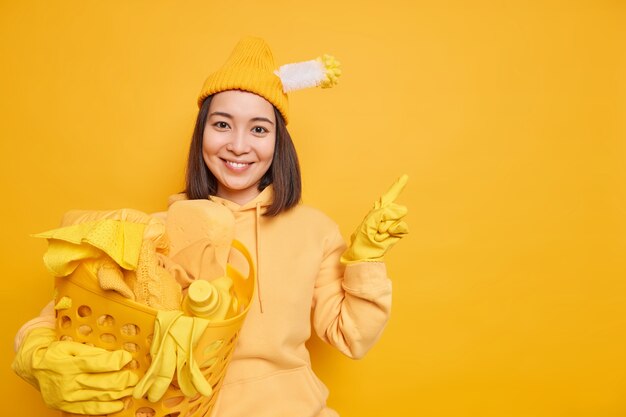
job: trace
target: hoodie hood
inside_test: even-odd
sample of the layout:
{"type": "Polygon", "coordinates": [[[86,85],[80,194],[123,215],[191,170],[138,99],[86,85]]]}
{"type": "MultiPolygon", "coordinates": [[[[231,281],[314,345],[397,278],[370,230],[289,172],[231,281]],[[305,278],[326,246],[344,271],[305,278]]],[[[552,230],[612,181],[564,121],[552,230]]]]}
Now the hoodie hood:
{"type": "Polygon", "coordinates": [[[215,202],[223,205],[235,213],[250,210],[260,209],[262,215],[266,212],[268,206],[272,203],[274,194],[272,185],[269,185],[258,195],[252,200],[242,205],[220,197],[214,196],[210,196],[210,199],[215,202]]]}
{"type": "MultiPolygon", "coordinates": [[[[267,207],[272,203],[274,195],[273,186],[269,185],[258,195],[252,200],[242,205],[220,197],[214,196],[209,196],[210,199],[215,202],[225,206],[235,213],[253,209],[260,207],[261,211],[261,215],[265,213],[267,207]]],[[[170,196],[168,199],[168,206],[172,205],[174,202],[188,199],[186,193],[179,193],[170,196]]]]}

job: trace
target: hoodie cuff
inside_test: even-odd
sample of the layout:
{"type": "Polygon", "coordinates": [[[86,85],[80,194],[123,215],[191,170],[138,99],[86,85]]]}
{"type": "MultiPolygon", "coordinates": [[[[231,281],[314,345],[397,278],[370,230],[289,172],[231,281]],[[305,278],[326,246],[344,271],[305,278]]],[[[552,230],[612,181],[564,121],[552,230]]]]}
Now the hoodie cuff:
{"type": "Polygon", "coordinates": [[[382,262],[360,262],[347,265],[344,274],[343,287],[347,292],[355,294],[370,293],[376,293],[387,292],[391,290],[391,281],[387,276],[386,265],[382,262]]]}

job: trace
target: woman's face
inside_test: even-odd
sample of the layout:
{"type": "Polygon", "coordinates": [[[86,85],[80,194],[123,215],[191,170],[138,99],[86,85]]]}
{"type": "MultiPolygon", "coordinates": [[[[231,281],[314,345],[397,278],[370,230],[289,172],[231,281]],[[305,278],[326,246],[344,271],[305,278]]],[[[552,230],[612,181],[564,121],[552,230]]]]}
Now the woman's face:
{"type": "Polygon", "coordinates": [[[259,194],[258,184],[272,163],[276,139],[276,123],[273,105],[263,98],[255,94],[237,90],[231,90],[216,94],[212,97],[203,134],[203,158],[208,168],[218,180],[217,195],[242,205],[250,201],[259,194]]]}

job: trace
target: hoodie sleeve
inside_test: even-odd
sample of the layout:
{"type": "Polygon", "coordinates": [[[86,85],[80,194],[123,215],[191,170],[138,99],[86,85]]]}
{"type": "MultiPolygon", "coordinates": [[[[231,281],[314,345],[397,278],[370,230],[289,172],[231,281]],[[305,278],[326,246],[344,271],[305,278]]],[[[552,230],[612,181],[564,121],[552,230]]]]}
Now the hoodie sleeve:
{"type": "Polygon", "coordinates": [[[340,257],[347,247],[337,227],[335,227],[334,233],[326,239],[325,248],[320,270],[315,284],[313,306],[313,324],[316,332],[321,339],[335,347],[347,356],[356,359],[362,358],[380,337],[389,318],[391,305],[391,281],[387,276],[385,264],[381,262],[364,262],[352,264],[345,267],[340,263],[340,257]]]}
{"type": "Polygon", "coordinates": [[[14,349],[17,353],[21,345],[27,334],[31,331],[38,328],[50,328],[54,329],[56,325],[56,320],[54,306],[54,300],[51,300],[41,311],[39,316],[32,319],[25,323],[18,331],[14,340],[14,349]]]}

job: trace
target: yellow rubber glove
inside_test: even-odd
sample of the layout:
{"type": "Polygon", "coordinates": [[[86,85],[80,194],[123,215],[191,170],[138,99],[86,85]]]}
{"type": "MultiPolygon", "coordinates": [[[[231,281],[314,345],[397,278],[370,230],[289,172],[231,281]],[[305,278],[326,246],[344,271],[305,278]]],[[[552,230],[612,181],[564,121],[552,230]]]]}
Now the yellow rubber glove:
{"type": "Polygon", "coordinates": [[[150,366],[144,375],[134,388],[133,393],[134,398],[139,399],[148,393],[148,400],[151,402],[156,402],[164,395],[172,380],[176,367],[176,347],[174,339],[170,337],[169,332],[170,328],[175,322],[177,318],[183,314],[181,311],[159,311],[155,321],[152,343],[150,348],[151,362],[150,366]]]}
{"type": "Polygon", "coordinates": [[[13,371],[40,390],[44,401],[49,407],[71,413],[97,415],[113,413],[122,410],[125,404],[120,399],[130,395],[139,377],[130,370],[121,369],[132,360],[130,352],[120,350],[111,352],[103,349],[69,341],[56,341],[56,332],[51,328],[37,328],[27,334],[12,364],[13,371]]]}
{"type": "Polygon", "coordinates": [[[177,325],[171,327],[170,333],[175,340],[177,345],[177,379],[179,387],[185,396],[190,397],[194,396],[199,392],[205,396],[210,396],[212,392],[212,387],[202,373],[193,355],[193,351],[208,324],[207,320],[195,317],[181,316],[177,321],[177,325]]]}
{"type": "Polygon", "coordinates": [[[390,188],[387,192],[376,201],[372,210],[366,215],[361,224],[351,236],[351,242],[348,248],[341,257],[341,262],[345,264],[366,261],[381,261],[388,250],[404,236],[408,233],[408,227],[403,218],[407,213],[407,208],[394,202],[405,186],[409,176],[405,174],[400,177],[390,188]]]}
{"type": "Polygon", "coordinates": [[[159,311],[155,322],[153,342],[150,351],[152,362],[149,368],[134,389],[133,394],[134,398],[139,399],[147,394],[149,402],[157,402],[162,398],[170,385],[176,369],[178,385],[185,396],[192,397],[198,392],[208,397],[212,392],[211,387],[202,374],[193,356],[193,350],[209,322],[200,318],[184,316],[181,311],[159,311]]]}

